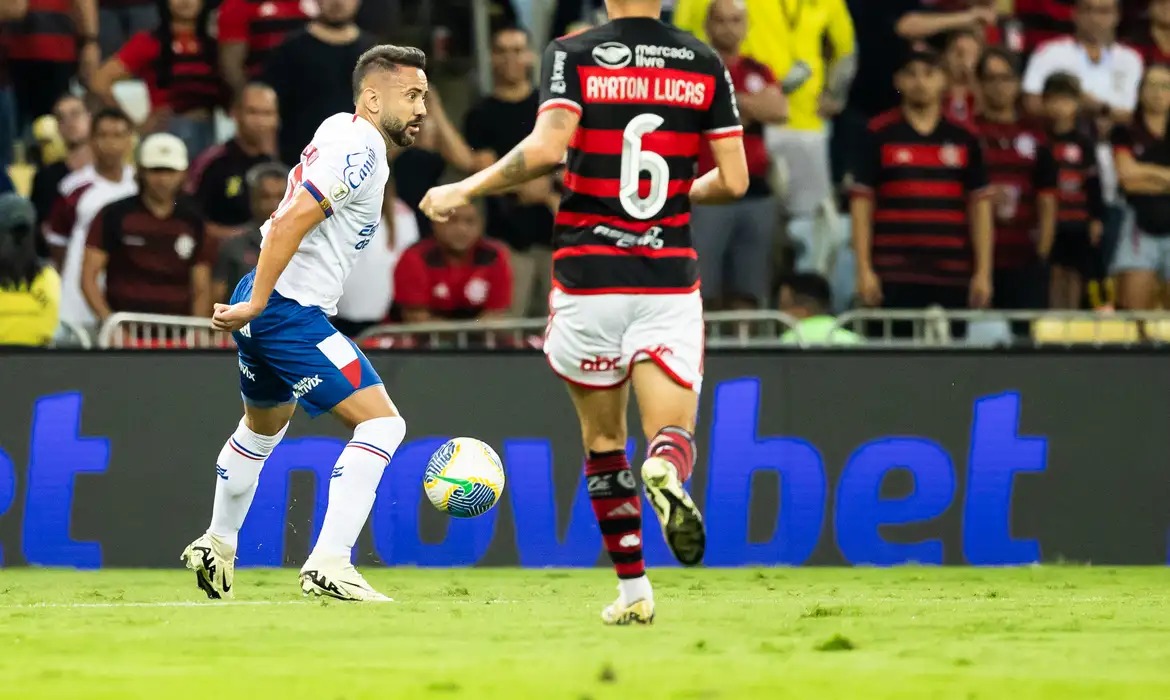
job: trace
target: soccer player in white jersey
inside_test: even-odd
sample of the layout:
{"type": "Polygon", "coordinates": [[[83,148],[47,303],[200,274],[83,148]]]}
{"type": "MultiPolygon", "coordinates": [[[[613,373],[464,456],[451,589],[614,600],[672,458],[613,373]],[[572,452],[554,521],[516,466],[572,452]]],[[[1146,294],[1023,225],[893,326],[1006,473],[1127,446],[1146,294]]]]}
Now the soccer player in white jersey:
{"type": "Polygon", "coordinates": [[[352,548],[371,511],[382,474],[405,435],[406,423],[385,391],[382,381],[357,346],[334,328],[327,318],[335,313],[345,279],[379,225],[389,173],[387,150],[411,146],[426,114],[425,54],[416,48],[381,45],[361,55],[352,76],[356,111],[332,116],[321,125],[290,174],[284,201],[262,229],[263,243],[256,269],[241,279],[228,305],[216,304],[211,325],[218,330],[231,331],[239,347],[239,379],[245,415],[219,454],[213,512],[209,529],[183,552],[182,559],[196,574],[198,586],[212,599],[231,596],[238,534],[253,499],[263,464],[284,435],[298,401],[313,417],[329,411],[354,431],[333,469],[326,516],[318,539],[300,574],[302,592],[346,600],[385,601],[390,599],[373,589],[351,564],[352,548]]]}

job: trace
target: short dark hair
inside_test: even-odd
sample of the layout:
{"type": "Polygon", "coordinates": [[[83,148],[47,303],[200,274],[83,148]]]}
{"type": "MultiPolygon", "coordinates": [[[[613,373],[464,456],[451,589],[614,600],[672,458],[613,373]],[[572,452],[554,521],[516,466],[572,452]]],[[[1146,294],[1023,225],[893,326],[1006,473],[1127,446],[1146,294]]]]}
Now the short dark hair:
{"type": "Polygon", "coordinates": [[[1079,100],[1081,96],[1081,87],[1079,79],[1075,76],[1069,73],[1063,72],[1059,72],[1049,76],[1044,83],[1042,91],[1042,97],[1046,98],[1053,97],[1068,97],[1079,100]]]}
{"type": "Polygon", "coordinates": [[[256,90],[271,91],[275,93],[275,89],[270,84],[257,80],[253,80],[246,83],[242,89],[235,95],[232,104],[232,108],[237,107],[242,103],[244,95],[251,90],[256,90]]]}
{"type": "Polygon", "coordinates": [[[363,82],[368,74],[374,71],[383,70],[394,72],[400,66],[416,68],[420,70],[426,70],[426,55],[422,50],[412,47],[403,47],[387,44],[382,44],[368,50],[359,57],[353,73],[352,85],[355,101],[360,94],[363,82]]]}
{"type": "Polygon", "coordinates": [[[288,179],[289,168],[283,164],[277,161],[264,161],[253,166],[247,170],[245,177],[245,182],[250,190],[254,190],[261,180],[269,178],[279,179],[283,181],[288,179]]]}
{"type": "Polygon", "coordinates": [[[830,309],[832,302],[831,286],[823,276],[815,273],[796,273],[783,278],[780,288],[787,287],[791,290],[794,303],[813,310],[824,311],[830,309]]]}
{"type": "Polygon", "coordinates": [[[91,123],[91,133],[96,133],[100,124],[104,121],[118,121],[124,123],[133,131],[134,123],[127,113],[121,109],[116,107],[107,107],[101,109],[92,116],[91,123]]]}
{"type": "Polygon", "coordinates": [[[1015,55],[1011,52],[1001,47],[989,47],[982,52],[976,65],[976,76],[981,79],[985,77],[988,69],[989,63],[994,60],[1001,60],[1007,64],[1013,75],[1019,77],[1019,66],[1015,55]]]}
{"type": "Polygon", "coordinates": [[[500,35],[510,32],[517,32],[525,36],[527,40],[531,41],[531,36],[525,27],[512,23],[506,23],[494,27],[491,34],[491,45],[494,47],[496,41],[500,35]]]}

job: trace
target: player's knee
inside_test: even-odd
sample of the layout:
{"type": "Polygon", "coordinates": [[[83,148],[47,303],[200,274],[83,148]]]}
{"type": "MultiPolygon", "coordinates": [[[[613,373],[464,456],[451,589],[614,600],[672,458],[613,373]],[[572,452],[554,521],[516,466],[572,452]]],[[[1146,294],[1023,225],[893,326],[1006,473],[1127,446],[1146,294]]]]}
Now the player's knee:
{"type": "Polygon", "coordinates": [[[406,421],[398,415],[392,417],[381,417],[367,420],[360,423],[354,429],[354,441],[370,444],[392,455],[403,442],[406,432],[406,421]]]}

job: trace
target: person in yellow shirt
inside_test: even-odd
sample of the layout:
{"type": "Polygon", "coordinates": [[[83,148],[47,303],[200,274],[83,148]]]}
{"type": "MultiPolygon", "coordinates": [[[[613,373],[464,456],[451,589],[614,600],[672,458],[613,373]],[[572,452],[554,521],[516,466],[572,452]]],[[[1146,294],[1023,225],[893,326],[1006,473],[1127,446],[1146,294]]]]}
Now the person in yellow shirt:
{"type": "Polygon", "coordinates": [[[61,280],[56,270],[37,257],[35,250],[36,214],[31,202],[13,193],[0,195],[0,346],[47,346],[51,342],[57,328],[61,287],[61,280]]]}
{"type": "MultiPolygon", "coordinates": [[[[771,127],[768,140],[773,157],[783,159],[789,174],[785,196],[786,209],[793,218],[811,218],[832,193],[825,119],[838,113],[843,107],[856,67],[854,26],[844,0],[734,0],[743,4],[748,14],[749,29],[741,50],[743,54],[768,66],[779,79],[788,100],[788,122],[784,127],[771,127]],[[831,49],[832,63],[827,67],[824,49],[826,40],[831,49]]],[[[678,0],[673,17],[675,25],[707,42],[704,25],[713,0],[678,0]]]]}

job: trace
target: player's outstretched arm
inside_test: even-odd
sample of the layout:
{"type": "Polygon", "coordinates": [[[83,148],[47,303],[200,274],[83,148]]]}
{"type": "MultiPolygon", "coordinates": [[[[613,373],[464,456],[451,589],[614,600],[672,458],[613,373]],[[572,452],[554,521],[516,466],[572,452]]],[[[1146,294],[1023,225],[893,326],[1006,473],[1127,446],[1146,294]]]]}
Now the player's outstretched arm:
{"type": "Polygon", "coordinates": [[[258,260],[251,299],[233,305],[215,304],[212,325],[216,330],[229,331],[237,330],[258,316],[265,308],[278,279],[288,265],[304,237],[325,219],[325,213],[317,199],[302,185],[294,189],[292,198],[274,214],[258,260]]]}
{"type": "Polygon", "coordinates": [[[451,211],[475,198],[501,193],[536,178],[549,174],[561,164],[572,136],[579,124],[579,114],[571,109],[555,107],[543,111],[539,114],[533,131],[504,157],[485,169],[459,182],[430,189],[419,206],[430,219],[444,222],[451,211]]]}
{"type": "Polygon", "coordinates": [[[692,185],[690,192],[690,198],[693,203],[708,204],[724,203],[738,199],[746,192],[749,182],[749,175],[741,136],[731,136],[716,139],[709,142],[716,167],[697,179],[692,185]]]}

